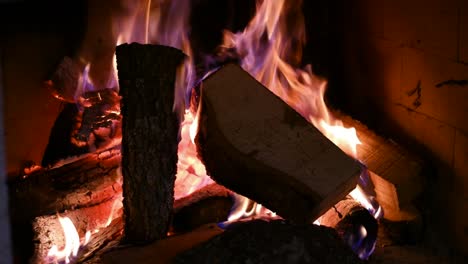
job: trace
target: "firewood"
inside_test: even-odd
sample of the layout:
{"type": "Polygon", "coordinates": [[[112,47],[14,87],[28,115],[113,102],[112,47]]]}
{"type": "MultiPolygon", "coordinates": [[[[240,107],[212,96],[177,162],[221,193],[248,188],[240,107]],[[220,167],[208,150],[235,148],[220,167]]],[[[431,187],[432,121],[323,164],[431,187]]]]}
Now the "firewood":
{"type": "Polygon", "coordinates": [[[88,207],[93,205],[98,204],[113,198],[121,193],[121,177],[118,171],[121,159],[119,146],[83,156],[81,158],[75,157],[76,160],[62,166],[58,166],[54,168],[43,168],[21,177],[16,177],[15,181],[9,183],[10,195],[11,214],[13,222],[23,222],[38,216],[52,214],[76,208],[88,207]]]}
{"type": "Polygon", "coordinates": [[[363,259],[367,259],[371,255],[374,250],[378,232],[378,222],[361,204],[349,196],[339,202],[332,208],[319,218],[320,225],[331,227],[335,229],[344,242],[348,244],[352,248],[355,253],[363,259]]]}
{"type": "Polygon", "coordinates": [[[192,249],[177,256],[174,262],[177,263],[341,263],[362,263],[352,251],[346,246],[333,229],[326,227],[318,226],[310,224],[306,225],[296,225],[279,220],[272,221],[268,222],[260,220],[255,220],[232,225],[225,232],[202,244],[192,249]]]}
{"type": "Polygon", "coordinates": [[[13,241],[17,255],[28,259],[32,254],[34,249],[30,247],[33,240],[32,223],[39,217],[56,217],[56,213],[62,214],[66,211],[73,211],[79,209],[85,209],[101,205],[112,200],[121,195],[121,177],[119,172],[120,160],[120,146],[75,158],[75,160],[54,168],[42,168],[21,177],[15,177],[15,181],[9,183],[9,192],[10,212],[12,223],[13,241]]]}
{"type": "Polygon", "coordinates": [[[284,218],[300,223],[309,223],[322,214],[344,197],[356,186],[360,171],[359,163],[344,153],[301,116],[237,65],[228,64],[206,79],[202,85],[201,98],[199,106],[200,119],[198,133],[196,137],[198,155],[204,163],[210,176],[219,183],[236,192],[260,203],[284,218]]]}
{"type": "Polygon", "coordinates": [[[373,183],[377,201],[383,209],[385,218],[392,221],[416,221],[420,218],[419,213],[415,208],[413,203],[422,192],[423,184],[423,176],[425,165],[422,159],[395,142],[378,135],[369,129],[363,124],[347,115],[339,112],[332,113],[345,124],[346,127],[354,127],[362,144],[357,146],[357,151],[358,159],[369,168],[370,178],[373,183]]]}
{"type": "Polygon", "coordinates": [[[177,233],[187,232],[205,224],[226,221],[234,203],[232,196],[232,192],[220,185],[214,183],[204,187],[189,195],[174,202],[174,215],[172,223],[172,232],[177,233]]]}
{"type": "Polygon", "coordinates": [[[57,217],[68,217],[74,225],[81,240],[82,245],[77,256],[70,256],[74,263],[78,263],[93,256],[97,251],[117,245],[123,233],[123,225],[121,205],[121,199],[116,198],[112,200],[90,207],[67,211],[59,215],[48,215],[35,218],[32,225],[34,233],[33,241],[35,250],[32,259],[32,263],[54,263],[54,258],[47,255],[54,244],[59,251],[65,247],[65,237],[64,232],[57,217]],[[89,242],[84,245],[85,235],[86,231],[91,231],[91,236],[89,242]],[[115,203],[119,203],[120,209],[115,211],[115,203]]]}
{"type": "Polygon", "coordinates": [[[170,221],[173,205],[174,185],[176,172],[179,123],[178,117],[173,109],[174,103],[176,70],[186,55],[174,48],[156,45],[145,45],[133,43],[120,45],[116,48],[117,64],[120,88],[122,119],[122,161],[125,231],[125,238],[127,242],[138,243],[144,243],[165,237],[169,229],[170,221]]]}

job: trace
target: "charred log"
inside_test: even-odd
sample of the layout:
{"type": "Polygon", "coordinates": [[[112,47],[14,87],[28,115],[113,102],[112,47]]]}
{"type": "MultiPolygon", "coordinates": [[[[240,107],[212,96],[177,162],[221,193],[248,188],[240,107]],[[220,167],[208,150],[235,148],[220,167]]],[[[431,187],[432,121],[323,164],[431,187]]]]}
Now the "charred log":
{"type": "Polygon", "coordinates": [[[219,183],[234,191],[260,203],[287,219],[300,223],[309,223],[322,214],[350,192],[356,185],[360,170],[358,163],[344,153],[301,116],[267,89],[236,65],[227,65],[204,81],[199,109],[200,117],[199,130],[196,137],[198,154],[205,165],[209,175],[219,183]]]}
{"type": "Polygon", "coordinates": [[[123,117],[122,126],[123,137],[122,142],[122,171],[124,179],[123,190],[124,202],[125,235],[126,241],[134,243],[144,243],[165,237],[169,227],[173,204],[174,185],[176,172],[179,122],[178,118],[173,109],[174,103],[176,70],[185,55],[180,51],[170,47],[132,43],[118,46],[116,50],[121,99],[121,108],[123,117]]]}
{"type": "Polygon", "coordinates": [[[204,243],[176,257],[174,263],[341,263],[362,263],[352,251],[345,245],[336,232],[336,231],[330,228],[313,225],[296,225],[281,221],[275,221],[267,222],[258,220],[232,225],[223,233],[204,243]]]}

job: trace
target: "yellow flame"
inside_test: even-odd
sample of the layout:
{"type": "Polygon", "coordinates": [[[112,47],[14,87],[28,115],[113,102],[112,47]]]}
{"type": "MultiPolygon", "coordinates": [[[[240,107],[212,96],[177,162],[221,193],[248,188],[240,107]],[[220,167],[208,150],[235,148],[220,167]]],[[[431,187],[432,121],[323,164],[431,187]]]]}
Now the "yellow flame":
{"type": "Polygon", "coordinates": [[[63,249],[59,250],[57,246],[53,245],[46,256],[51,257],[59,261],[64,261],[69,264],[71,256],[76,257],[78,253],[80,246],[80,239],[77,231],[72,221],[67,217],[60,217],[59,215],[58,219],[60,223],[64,233],[65,239],[65,245],[63,249]]]}

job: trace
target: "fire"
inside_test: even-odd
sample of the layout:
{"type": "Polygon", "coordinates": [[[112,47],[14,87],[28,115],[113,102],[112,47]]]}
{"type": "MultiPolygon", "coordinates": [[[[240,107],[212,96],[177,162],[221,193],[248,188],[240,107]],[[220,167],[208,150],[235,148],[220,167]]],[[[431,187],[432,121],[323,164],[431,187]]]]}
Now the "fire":
{"type": "MultiPolygon", "coordinates": [[[[303,17],[297,7],[301,5],[296,1],[276,0],[258,0],[256,14],[243,32],[236,33],[225,31],[222,48],[236,50],[241,66],[261,83],[293,108],[350,156],[357,157],[357,146],[361,143],[354,128],[344,126],[342,122],[334,117],[327,107],[324,98],[327,80],[314,75],[310,66],[297,67],[298,61],[302,56],[302,46],[305,42],[305,31],[303,17]],[[286,26],[293,16],[296,19],[294,28],[286,26]]],[[[145,1],[125,1],[127,10],[132,15],[114,20],[114,26],[116,33],[116,44],[128,42],[152,43],[166,45],[181,49],[188,56],[184,64],[177,72],[174,112],[179,113],[181,124],[177,171],[174,198],[179,199],[213,182],[207,174],[205,167],[198,158],[194,140],[198,124],[198,115],[187,109],[186,100],[195,83],[196,76],[192,50],[190,45],[189,36],[190,0],[155,1],[147,0],[145,1]]],[[[47,256],[68,263],[71,257],[76,256],[80,247],[92,240],[92,232],[87,231],[84,238],[80,240],[78,233],[71,220],[65,217],[58,217],[66,236],[65,245],[60,251],[55,244],[50,250],[47,256]]],[[[272,218],[278,217],[275,213],[241,195],[235,195],[235,205],[227,221],[236,221],[243,218],[267,217],[272,218]]],[[[357,186],[350,194],[377,217],[382,215],[381,209],[372,202],[361,187],[357,186]]],[[[79,98],[84,92],[95,89],[88,75],[92,65],[88,64],[81,77],[75,98],[79,98]]],[[[98,88],[118,88],[116,63],[114,54],[112,69],[107,86],[98,88]]],[[[108,226],[115,216],[113,210],[104,226],[108,226]]],[[[364,237],[367,231],[363,229],[361,233],[364,237]]],[[[313,223],[319,224],[319,219],[313,223]]],[[[93,231],[98,232],[100,227],[93,231]]]]}
{"type": "Polygon", "coordinates": [[[65,247],[60,251],[56,245],[52,246],[47,255],[47,257],[56,259],[60,261],[64,261],[69,264],[71,256],[76,257],[78,253],[80,246],[80,238],[76,229],[72,221],[67,217],[63,217],[63,218],[59,216],[58,219],[61,225],[65,235],[65,247]]]}
{"type": "Polygon", "coordinates": [[[48,252],[46,258],[49,263],[70,263],[73,259],[73,258],[77,257],[80,249],[88,244],[92,239],[92,235],[98,233],[102,229],[108,227],[111,223],[117,216],[116,212],[122,208],[122,196],[118,196],[112,204],[109,215],[105,222],[96,224],[98,225],[92,229],[94,231],[87,230],[84,235],[84,236],[80,238],[80,235],[73,222],[70,218],[66,216],[62,217],[63,216],[58,215],[58,220],[63,231],[64,243],[60,250],[58,245],[53,245],[48,252]]]}

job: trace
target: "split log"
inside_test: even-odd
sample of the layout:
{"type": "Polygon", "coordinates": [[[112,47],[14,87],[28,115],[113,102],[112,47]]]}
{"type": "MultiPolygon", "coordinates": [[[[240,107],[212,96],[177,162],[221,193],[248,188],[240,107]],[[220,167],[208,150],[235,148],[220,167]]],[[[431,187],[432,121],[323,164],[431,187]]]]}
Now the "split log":
{"type": "Polygon", "coordinates": [[[362,259],[367,259],[374,251],[378,233],[378,221],[371,215],[367,209],[358,202],[349,196],[339,202],[332,208],[319,218],[320,225],[326,226],[334,228],[346,244],[362,259]]]}
{"type": "Polygon", "coordinates": [[[174,185],[176,172],[179,126],[178,117],[174,111],[175,80],[177,68],[185,56],[182,52],[174,48],[156,45],[144,45],[133,43],[120,45],[116,48],[117,64],[121,96],[122,124],[122,161],[125,230],[125,238],[127,242],[138,243],[144,243],[165,237],[169,229],[170,221],[173,205],[174,185]]]}
{"type": "Polygon", "coordinates": [[[174,202],[174,215],[172,223],[172,232],[177,233],[187,232],[205,224],[226,221],[234,203],[232,196],[232,192],[220,185],[214,183],[204,187],[189,195],[174,202]]]}
{"type": "Polygon", "coordinates": [[[79,79],[83,71],[84,65],[73,59],[69,57],[64,57],[50,77],[44,84],[46,88],[50,89],[55,97],[66,102],[73,103],[75,102],[75,95],[77,88],[79,84],[79,79]]]}
{"type": "Polygon", "coordinates": [[[345,245],[336,232],[331,228],[313,225],[295,225],[279,220],[268,222],[257,220],[231,225],[228,230],[205,243],[177,256],[174,262],[177,263],[341,263],[362,263],[352,251],[345,245]]]}
{"type": "Polygon", "coordinates": [[[358,121],[340,112],[334,112],[335,117],[342,120],[346,127],[354,127],[362,144],[357,145],[357,151],[358,159],[367,166],[374,189],[376,198],[383,209],[385,218],[392,221],[419,221],[420,215],[414,206],[414,202],[422,192],[423,184],[423,175],[425,167],[425,163],[422,159],[391,140],[381,137],[358,121]]]}
{"type": "Polygon", "coordinates": [[[196,139],[198,154],[205,165],[209,175],[219,183],[234,191],[260,203],[287,219],[300,223],[310,223],[343,198],[356,186],[360,171],[359,163],[349,157],[323,135],[311,124],[237,65],[230,64],[225,66],[204,81],[201,93],[201,99],[198,110],[200,114],[199,129],[196,139]]]}

